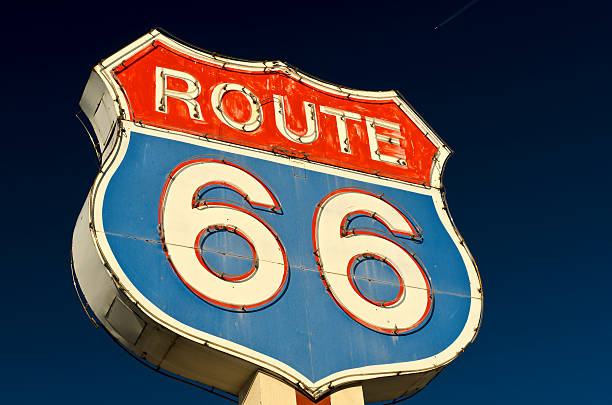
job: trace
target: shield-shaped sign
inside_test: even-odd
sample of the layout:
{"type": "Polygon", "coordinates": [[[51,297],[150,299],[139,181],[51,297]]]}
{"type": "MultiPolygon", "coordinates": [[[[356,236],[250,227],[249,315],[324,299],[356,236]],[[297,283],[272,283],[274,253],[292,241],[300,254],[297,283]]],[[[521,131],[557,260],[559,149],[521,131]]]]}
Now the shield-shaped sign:
{"type": "Polygon", "coordinates": [[[473,259],[452,222],[441,189],[441,174],[450,150],[397,93],[360,91],[325,83],[283,63],[241,61],[198,50],[154,31],[94,67],[80,104],[92,124],[100,144],[102,165],[76,226],[72,249],[78,283],[97,318],[121,344],[149,363],[180,376],[238,394],[256,370],[265,370],[314,399],[351,384],[361,384],[366,401],[394,399],[419,390],[472,341],[480,325],[482,306],[481,284],[473,259]]]}

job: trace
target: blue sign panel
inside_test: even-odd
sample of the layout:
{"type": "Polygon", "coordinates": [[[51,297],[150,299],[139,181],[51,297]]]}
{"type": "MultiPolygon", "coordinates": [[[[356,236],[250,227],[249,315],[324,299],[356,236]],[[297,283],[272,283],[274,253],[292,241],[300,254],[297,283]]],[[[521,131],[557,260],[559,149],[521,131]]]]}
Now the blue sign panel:
{"type": "MultiPolygon", "coordinates": [[[[130,281],[152,304],[180,323],[213,336],[231,341],[284,363],[312,381],[318,381],[341,371],[383,364],[411,362],[430,358],[442,352],[456,340],[467,323],[472,299],[469,276],[463,258],[437,213],[434,196],[423,190],[410,191],[364,177],[364,181],[315,170],[316,166],[281,164],[260,152],[260,157],[244,156],[237,147],[232,151],[216,149],[212,142],[196,144],[139,132],[131,132],[126,152],[108,184],[103,202],[103,227],[113,255],[130,281]],[[202,195],[195,196],[206,204],[196,209],[190,197],[188,209],[199,210],[214,203],[233,205],[253,214],[276,234],[286,256],[287,276],[270,302],[250,308],[228,305],[220,299],[208,299],[183,280],[169,259],[160,222],[160,211],[170,174],[188,162],[201,162],[238,168],[258,179],[273,196],[279,205],[277,209],[252,204],[222,177],[202,195]],[[359,322],[360,314],[345,311],[330,292],[333,288],[322,274],[313,243],[313,217],[323,201],[338,190],[380,196],[400,211],[418,233],[418,237],[397,236],[363,205],[347,222],[348,231],[378,234],[398,244],[414,258],[425,277],[424,290],[428,295],[429,305],[414,327],[407,330],[379,330],[373,323],[359,322]]],[[[180,246],[173,248],[199,252],[203,263],[198,271],[225,271],[226,284],[241,283],[230,279],[249,273],[255,257],[249,237],[232,232],[230,223],[230,229],[218,227],[197,240],[196,245],[180,246]]],[[[382,304],[392,302],[402,288],[409,289],[414,286],[402,284],[393,266],[380,259],[386,252],[366,252],[373,256],[359,258],[342,277],[351,279],[356,298],[382,304]]]]}

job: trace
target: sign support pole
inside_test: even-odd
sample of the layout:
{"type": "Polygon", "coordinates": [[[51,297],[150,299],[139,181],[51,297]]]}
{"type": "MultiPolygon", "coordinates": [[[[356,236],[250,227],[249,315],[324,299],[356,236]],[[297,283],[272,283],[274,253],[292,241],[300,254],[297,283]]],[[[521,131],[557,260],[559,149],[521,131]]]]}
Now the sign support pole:
{"type": "MultiPolygon", "coordinates": [[[[316,404],[313,401],[296,390],[291,386],[267,374],[258,371],[253,379],[245,387],[239,396],[239,405],[307,405],[316,404]]],[[[357,385],[335,392],[316,403],[317,405],[364,405],[363,393],[361,385],[357,385]]]]}

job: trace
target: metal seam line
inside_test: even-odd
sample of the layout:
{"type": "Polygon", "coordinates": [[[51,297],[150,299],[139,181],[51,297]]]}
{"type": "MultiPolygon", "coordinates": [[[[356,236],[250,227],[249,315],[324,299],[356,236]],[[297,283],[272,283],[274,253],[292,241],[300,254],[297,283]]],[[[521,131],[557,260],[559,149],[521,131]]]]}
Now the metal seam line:
{"type": "MultiPolygon", "coordinates": [[[[103,233],[107,235],[122,237],[162,245],[161,241],[138,237],[125,235],[111,232],[104,232],[96,230],[97,233],[103,233]]],[[[217,253],[225,256],[248,260],[254,259],[249,257],[226,252],[217,251],[209,249],[200,248],[199,251],[204,252],[217,253]]],[[[399,286],[399,284],[382,280],[378,280],[366,277],[358,276],[354,276],[354,278],[386,285],[399,286]]],[[[432,289],[433,292],[440,294],[450,295],[459,297],[481,299],[481,297],[473,297],[470,295],[441,291],[432,289]]],[[[291,265],[290,267],[312,272],[319,273],[319,269],[310,268],[300,265],[291,265]]],[[[169,245],[191,249],[195,249],[191,246],[187,246],[165,242],[169,245]]],[[[404,284],[405,287],[413,289],[424,290],[428,290],[425,288],[404,284]]],[[[337,273],[328,271],[327,273],[347,277],[347,275],[343,273],[337,273]]],[[[268,262],[278,264],[284,264],[280,263],[267,261],[268,262]]],[[[259,258],[260,261],[266,261],[260,258],[259,258]]]]}

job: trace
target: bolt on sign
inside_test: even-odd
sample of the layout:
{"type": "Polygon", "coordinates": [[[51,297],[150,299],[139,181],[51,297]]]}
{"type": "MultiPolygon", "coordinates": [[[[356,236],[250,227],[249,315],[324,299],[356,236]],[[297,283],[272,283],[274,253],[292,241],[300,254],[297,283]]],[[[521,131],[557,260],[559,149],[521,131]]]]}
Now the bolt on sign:
{"type": "Polygon", "coordinates": [[[280,62],[255,62],[233,59],[195,49],[155,30],[95,66],[79,102],[98,138],[101,167],[77,221],[73,241],[73,264],[80,288],[95,317],[118,342],[146,362],[176,375],[238,396],[258,370],[275,377],[315,401],[348,386],[361,385],[365,402],[397,399],[420,390],[467,347],[479,329],[482,310],[481,283],[473,259],[451,220],[441,189],[441,175],[451,150],[396,92],[357,91],[324,82],[280,62]]]}

